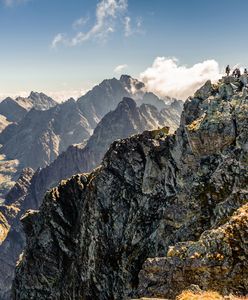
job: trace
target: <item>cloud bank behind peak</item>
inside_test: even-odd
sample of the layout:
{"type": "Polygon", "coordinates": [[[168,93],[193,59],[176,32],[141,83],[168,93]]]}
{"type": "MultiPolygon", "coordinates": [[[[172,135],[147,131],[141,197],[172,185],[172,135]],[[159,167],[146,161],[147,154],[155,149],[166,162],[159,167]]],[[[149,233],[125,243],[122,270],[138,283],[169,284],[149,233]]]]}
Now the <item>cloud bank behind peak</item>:
{"type": "Polygon", "coordinates": [[[167,96],[175,98],[184,100],[190,96],[208,80],[217,81],[221,77],[219,65],[217,61],[213,60],[206,60],[202,62],[196,64],[190,67],[184,65],[180,65],[178,59],[174,58],[157,57],[154,61],[151,67],[147,68],[145,71],[140,74],[140,80],[144,82],[148,90],[153,92],[162,98],[167,96]]]}

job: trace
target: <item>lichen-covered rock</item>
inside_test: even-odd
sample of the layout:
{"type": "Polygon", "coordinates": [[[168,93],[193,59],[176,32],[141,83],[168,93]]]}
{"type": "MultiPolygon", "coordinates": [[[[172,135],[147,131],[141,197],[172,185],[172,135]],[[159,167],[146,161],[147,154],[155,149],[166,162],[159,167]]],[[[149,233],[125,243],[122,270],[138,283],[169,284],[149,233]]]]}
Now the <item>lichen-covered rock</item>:
{"type": "Polygon", "coordinates": [[[114,142],[105,156],[100,167],[89,174],[75,176],[71,179],[63,182],[48,194],[38,212],[29,212],[23,220],[27,239],[27,246],[18,264],[13,289],[13,299],[97,299],[101,300],[124,299],[139,297],[154,297],[173,298],[183,289],[196,282],[202,288],[219,289],[224,294],[233,291],[243,295],[247,293],[247,224],[248,144],[247,100],[240,81],[228,81],[224,78],[216,85],[207,84],[203,89],[185,103],[180,126],[175,135],[159,136],[149,131],[127,139],[114,142]],[[229,84],[233,84],[233,94],[230,98],[218,91],[221,89],[230,89],[229,84]],[[215,280],[221,282],[218,288],[215,280]],[[144,268],[139,275],[144,263],[144,268]]]}
{"type": "Polygon", "coordinates": [[[189,289],[190,285],[193,283],[199,286],[204,290],[214,290],[226,295],[233,294],[246,294],[248,286],[248,210],[248,204],[245,204],[222,226],[204,232],[197,242],[188,242],[180,243],[170,247],[166,257],[148,259],[144,265],[143,269],[140,273],[140,284],[139,293],[153,296],[173,298],[183,290],[189,289]]]}

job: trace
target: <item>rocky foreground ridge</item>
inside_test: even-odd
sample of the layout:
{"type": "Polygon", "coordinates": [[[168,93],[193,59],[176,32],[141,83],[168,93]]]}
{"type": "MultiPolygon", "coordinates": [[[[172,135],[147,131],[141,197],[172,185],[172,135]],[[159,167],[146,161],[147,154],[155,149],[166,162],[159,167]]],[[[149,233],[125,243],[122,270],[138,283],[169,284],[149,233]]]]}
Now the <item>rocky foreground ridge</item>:
{"type": "MultiPolygon", "coordinates": [[[[86,145],[72,145],[51,164],[45,168],[36,171],[30,179],[30,169],[25,169],[22,173],[19,180],[7,195],[4,205],[0,207],[4,212],[13,211],[11,218],[3,219],[3,226],[9,229],[5,233],[0,244],[0,269],[4,269],[4,273],[0,273],[0,299],[9,299],[10,292],[12,281],[14,277],[15,264],[25,245],[25,238],[20,219],[27,209],[39,209],[46,192],[53,187],[57,186],[61,180],[83,172],[88,172],[99,165],[104,155],[113,141],[117,139],[123,138],[149,130],[170,125],[171,120],[168,116],[166,110],[159,112],[154,106],[143,104],[138,108],[135,101],[129,98],[124,98],[123,100],[114,111],[110,112],[100,121],[86,145]],[[25,178],[29,178],[29,180],[24,181],[25,178]],[[21,188],[25,186],[25,189],[21,188]]],[[[174,115],[178,114],[176,109],[170,108],[170,115],[174,110],[174,115]]]]}
{"type": "Polygon", "coordinates": [[[231,293],[245,295],[248,291],[248,210],[247,206],[248,162],[248,96],[244,85],[246,78],[236,79],[229,77],[224,78],[214,85],[208,82],[191,98],[186,101],[179,128],[175,134],[160,138],[155,132],[147,132],[113,143],[104,158],[100,167],[88,174],[77,175],[62,183],[47,194],[39,211],[28,211],[22,220],[27,237],[27,246],[18,264],[13,287],[13,299],[126,299],[145,296],[175,299],[176,294],[196,283],[201,289],[214,289],[223,294],[231,293]]]}

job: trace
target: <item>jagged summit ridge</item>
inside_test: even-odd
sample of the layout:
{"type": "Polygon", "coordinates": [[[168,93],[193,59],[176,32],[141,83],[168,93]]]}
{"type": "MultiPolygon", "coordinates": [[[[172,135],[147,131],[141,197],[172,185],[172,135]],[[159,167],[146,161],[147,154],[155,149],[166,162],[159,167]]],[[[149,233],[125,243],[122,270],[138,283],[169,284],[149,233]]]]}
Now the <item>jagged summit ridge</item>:
{"type": "Polygon", "coordinates": [[[17,269],[14,285],[14,299],[36,298],[71,299],[128,299],[136,295],[173,298],[183,289],[188,288],[196,279],[201,288],[215,288],[223,294],[234,293],[247,294],[247,246],[244,238],[247,234],[247,215],[246,211],[248,174],[247,173],[247,129],[247,99],[246,90],[240,79],[224,79],[214,85],[208,83],[185,103],[180,126],[176,134],[161,138],[153,132],[147,132],[127,139],[114,142],[103,159],[102,166],[89,174],[76,176],[69,180],[63,182],[46,196],[39,212],[28,212],[23,220],[27,237],[27,247],[17,269]],[[166,262],[156,266],[156,260],[147,261],[144,266],[144,271],[140,273],[143,263],[150,257],[163,257],[168,250],[168,258],[158,259],[166,262]],[[213,245],[208,238],[214,231],[219,232],[213,245]],[[225,242],[222,238],[229,232],[238,234],[228,236],[226,242],[230,244],[230,248],[225,248],[225,242]],[[242,256],[234,251],[236,246],[242,249],[242,256]],[[221,284],[213,286],[214,279],[220,280],[221,284]],[[236,228],[235,221],[241,220],[242,225],[236,228]],[[216,252],[215,244],[221,253],[216,252]],[[171,275],[163,277],[165,273],[171,275]]]}

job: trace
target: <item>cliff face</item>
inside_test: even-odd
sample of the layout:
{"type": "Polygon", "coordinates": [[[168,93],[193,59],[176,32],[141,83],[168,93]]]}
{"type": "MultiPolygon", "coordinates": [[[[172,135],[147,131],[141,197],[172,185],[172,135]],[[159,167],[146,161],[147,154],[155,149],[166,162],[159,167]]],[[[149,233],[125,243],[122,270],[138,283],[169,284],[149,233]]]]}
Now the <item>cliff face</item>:
{"type": "Polygon", "coordinates": [[[146,261],[139,276],[139,295],[173,298],[183,290],[187,289],[193,284],[205,290],[215,290],[226,296],[230,293],[244,295],[248,294],[248,270],[247,266],[248,252],[247,244],[248,230],[248,187],[248,139],[247,135],[248,125],[247,111],[248,107],[247,89],[242,89],[242,79],[238,81],[232,78],[226,78],[216,86],[212,86],[209,81],[204,86],[187,105],[183,117],[186,128],[186,132],[191,150],[200,163],[208,162],[209,167],[197,168],[197,175],[194,187],[203,192],[197,200],[201,202],[204,197],[208,204],[209,223],[208,230],[203,231],[199,239],[171,244],[165,257],[151,258],[146,261]],[[204,181],[198,181],[201,177],[204,181]],[[193,107],[198,107],[197,111],[193,107]]]}
{"type": "Polygon", "coordinates": [[[8,121],[5,116],[1,115],[0,116],[0,132],[1,132],[9,125],[10,125],[11,122],[8,121]]]}
{"type": "Polygon", "coordinates": [[[174,122],[164,113],[159,111],[154,107],[150,105],[143,105],[139,108],[136,104],[135,101],[129,98],[124,98],[124,99],[113,112],[108,113],[100,122],[94,131],[93,135],[89,139],[85,146],[80,145],[72,145],[64,152],[51,164],[45,168],[38,170],[32,178],[30,187],[27,195],[26,204],[27,209],[30,208],[37,209],[41,203],[46,191],[55,186],[63,179],[69,178],[73,175],[84,172],[89,172],[100,164],[104,155],[113,141],[121,138],[125,138],[134,134],[140,133],[146,130],[157,129],[157,127],[163,127],[174,122]]]}
{"type": "Polygon", "coordinates": [[[13,290],[15,299],[125,299],[135,296],[161,296],[173,299],[181,290],[195,283],[204,288],[216,289],[225,294],[230,292],[247,293],[247,214],[248,152],[247,93],[241,81],[233,78],[224,78],[216,86],[208,82],[185,104],[180,126],[175,135],[161,137],[155,132],[147,132],[127,139],[114,142],[103,159],[102,166],[89,174],[75,176],[71,179],[63,182],[46,196],[39,211],[29,211],[22,220],[27,237],[27,245],[17,267],[13,290]]]}
{"type": "Polygon", "coordinates": [[[14,265],[23,249],[25,242],[23,231],[19,220],[23,213],[28,209],[38,209],[47,190],[59,184],[61,180],[81,172],[87,172],[98,166],[110,144],[116,139],[123,138],[142,132],[146,129],[155,129],[159,126],[162,127],[173,121],[163,113],[158,111],[155,107],[148,105],[137,106],[134,100],[126,97],[118,106],[115,111],[109,113],[101,120],[88,142],[86,146],[80,145],[71,146],[63,153],[50,165],[43,169],[36,171],[25,190],[25,196],[21,187],[20,180],[6,197],[5,207],[15,207],[18,203],[18,212],[15,216],[15,225],[13,229],[10,225],[4,236],[3,242],[0,246],[0,257],[4,256],[0,263],[0,268],[4,268],[8,267],[5,274],[7,278],[2,286],[0,282],[0,296],[7,298],[8,293],[10,290],[10,285],[14,275],[14,265]],[[23,199],[20,204],[19,198],[23,199]],[[4,254],[8,252],[8,256],[4,254]]]}

